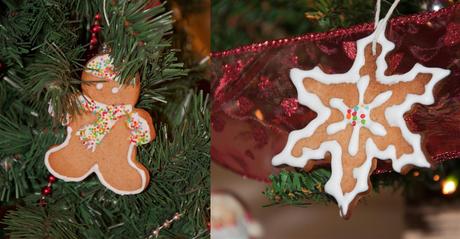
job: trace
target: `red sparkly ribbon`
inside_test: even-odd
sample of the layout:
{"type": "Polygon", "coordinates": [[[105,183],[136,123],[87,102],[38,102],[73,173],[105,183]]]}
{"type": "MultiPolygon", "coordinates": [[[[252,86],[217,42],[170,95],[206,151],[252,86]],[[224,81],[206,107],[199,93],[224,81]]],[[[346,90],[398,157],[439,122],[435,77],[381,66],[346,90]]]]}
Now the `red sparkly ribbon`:
{"type": "MultiPolygon", "coordinates": [[[[373,24],[368,23],[323,33],[311,33],[296,37],[264,42],[241,47],[227,51],[212,53],[212,91],[214,100],[211,119],[212,133],[211,156],[214,161],[242,175],[255,179],[266,180],[268,175],[279,170],[271,165],[271,159],[284,148],[289,132],[305,127],[310,121],[316,117],[316,113],[304,106],[297,103],[297,93],[289,77],[289,69],[296,68],[307,70],[319,65],[327,73],[344,73],[350,68],[356,55],[356,41],[370,34],[374,29],[373,24]]],[[[399,74],[409,71],[416,62],[420,63],[428,67],[438,67],[452,70],[451,74],[437,85],[434,91],[435,101],[434,105],[416,105],[404,116],[411,131],[423,135],[422,145],[427,155],[436,163],[460,157],[460,4],[434,12],[428,12],[417,15],[399,17],[390,20],[386,33],[387,38],[397,46],[386,58],[388,65],[387,74],[399,74]]],[[[374,173],[388,172],[392,165],[380,160],[378,167],[374,173]]]]}

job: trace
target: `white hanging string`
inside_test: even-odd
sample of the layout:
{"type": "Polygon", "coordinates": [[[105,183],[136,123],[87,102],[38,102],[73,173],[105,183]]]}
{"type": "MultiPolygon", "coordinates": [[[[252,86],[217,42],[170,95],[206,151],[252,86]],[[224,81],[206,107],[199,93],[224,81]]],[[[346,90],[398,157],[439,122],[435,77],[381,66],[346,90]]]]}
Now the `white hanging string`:
{"type": "Polygon", "coordinates": [[[108,18],[107,12],[106,9],[106,0],[104,0],[103,3],[103,9],[104,17],[106,21],[108,28],[110,25],[108,18]]]}
{"type": "Polygon", "coordinates": [[[377,0],[375,13],[374,22],[374,29],[376,29],[377,28],[380,16],[381,4],[381,0],[377,0]]]}
{"type": "Polygon", "coordinates": [[[388,11],[382,22],[379,22],[379,18],[381,6],[381,0],[377,0],[376,8],[376,12],[374,20],[375,20],[374,25],[375,33],[374,38],[372,44],[372,52],[374,56],[376,53],[376,44],[377,40],[382,32],[385,32],[386,23],[387,23],[390,17],[396,8],[400,0],[395,0],[388,11]]]}

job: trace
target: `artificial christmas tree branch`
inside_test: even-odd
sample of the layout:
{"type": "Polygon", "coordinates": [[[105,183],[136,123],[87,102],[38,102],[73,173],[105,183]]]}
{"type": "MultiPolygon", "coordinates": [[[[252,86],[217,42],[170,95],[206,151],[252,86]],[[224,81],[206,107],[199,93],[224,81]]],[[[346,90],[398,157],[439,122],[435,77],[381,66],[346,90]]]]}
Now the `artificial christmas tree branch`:
{"type": "Polygon", "coordinates": [[[330,176],[331,172],[325,169],[319,169],[308,173],[292,171],[292,172],[284,170],[277,175],[271,175],[270,177],[271,185],[266,187],[264,194],[274,206],[278,204],[283,205],[298,205],[296,206],[308,205],[310,201],[323,202],[327,202],[331,201],[331,197],[324,192],[324,185],[330,176]]]}
{"type": "Polygon", "coordinates": [[[80,56],[82,55],[85,49],[80,47],[68,50],[64,53],[63,49],[60,49],[55,43],[46,43],[46,48],[36,55],[36,61],[28,66],[27,71],[27,83],[26,81],[27,92],[36,99],[30,99],[35,109],[45,109],[49,106],[53,108],[54,119],[62,123],[68,113],[73,114],[77,113],[78,109],[78,104],[76,98],[78,96],[80,83],[79,74],[82,68],[80,56]]]}
{"type": "Polygon", "coordinates": [[[145,1],[139,1],[131,2],[123,1],[125,2],[114,4],[107,4],[105,11],[109,12],[106,20],[111,24],[103,27],[103,34],[107,43],[111,49],[115,67],[120,73],[120,78],[130,80],[129,76],[133,76],[137,72],[143,72],[142,80],[146,80],[149,78],[146,71],[142,71],[149,65],[154,67],[157,65],[163,49],[170,47],[170,40],[163,37],[171,34],[172,26],[172,18],[170,12],[164,12],[164,7],[161,5],[147,9],[145,1]]]}

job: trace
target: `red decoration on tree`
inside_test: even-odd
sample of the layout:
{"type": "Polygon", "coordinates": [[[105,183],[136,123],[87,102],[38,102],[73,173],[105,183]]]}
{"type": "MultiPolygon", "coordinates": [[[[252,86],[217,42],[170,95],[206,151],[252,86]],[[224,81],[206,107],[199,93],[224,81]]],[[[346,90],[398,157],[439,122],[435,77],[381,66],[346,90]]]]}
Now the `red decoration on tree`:
{"type": "Polygon", "coordinates": [[[96,25],[92,28],[92,32],[93,34],[96,33],[100,32],[101,28],[99,25],[96,25]]]}
{"type": "Polygon", "coordinates": [[[90,43],[90,48],[95,46],[96,45],[98,41],[97,38],[91,38],[90,43]]]}
{"type": "Polygon", "coordinates": [[[96,14],[94,19],[97,21],[98,21],[102,18],[101,17],[100,13],[98,13],[96,14]]]}
{"type": "Polygon", "coordinates": [[[47,205],[47,203],[45,199],[44,198],[40,198],[39,203],[40,206],[43,207],[47,205]]]}
{"type": "Polygon", "coordinates": [[[48,178],[48,182],[52,184],[53,183],[57,181],[55,180],[57,180],[55,176],[51,175],[49,175],[48,178]]]}
{"type": "Polygon", "coordinates": [[[148,9],[161,5],[161,1],[157,0],[151,0],[145,5],[145,9],[148,9]]]}
{"type": "Polygon", "coordinates": [[[50,186],[47,186],[43,188],[42,191],[42,195],[43,195],[47,196],[51,194],[52,190],[50,186]]]}
{"type": "Polygon", "coordinates": [[[92,34],[91,33],[90,45],[90,49],[91,49],[95,48],[98,43],[97,34],[98,33],[101,31],[101,27],[99,23],[101,17],[100,13],[97,13],[94,18],[94,24],[92,25],[90,30],[92,34]]]}
{"type": "Polygon", "coordinates": [[[48,184],[44,187],[43,187],[41,191],[41,195],[42,195],[38,203],[39,203],[39,205],[43,207],[47,205],[46,196],[47,196],[51,195],[52,191],[52,187],[51,189],[52,184],[56,182],[57,178],[55,176],[51,175],[50,174],[47,178],[48,184]]]}
{"type": "Polygon", "coordinates": [[[0,72],[2,72],[6,67],[6,66],[1,60],[0,62],[0,72]]]}

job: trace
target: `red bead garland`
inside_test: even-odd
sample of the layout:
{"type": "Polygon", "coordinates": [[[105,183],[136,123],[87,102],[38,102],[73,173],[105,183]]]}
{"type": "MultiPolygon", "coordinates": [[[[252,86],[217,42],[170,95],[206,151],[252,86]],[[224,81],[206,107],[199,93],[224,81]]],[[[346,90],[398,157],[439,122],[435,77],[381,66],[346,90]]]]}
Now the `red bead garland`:
{"type": "Polygon", "coordinates": [[[52,193],[51,187],[47,186],[43,188],[42,191],[42,195],[47,196],[51,194],[51,191],[52,193]]]}
{"type": "Polygon", "coordinates": [[[94,47],[97,43],[99,41],[95,38],[91,38],[90,43],[90,48],[94,47]]]}
{"type": "Polygon", "coordinates": [[[0,62],[0,72],[2,72],[6,67],[6,66],[1,60],[0,62]]]}
{"type": "Polygon", "coordinates": [[[101,17],[100,13],[97,13],[95,16],[95,20],[98,21],[102,18],[101,17]]]}
{"type": "Polygon", "coordinates": [[[101,17],[100,13],[97,13],[94,18],[94,23],[91,27],[90,30],[92,34],[91,33],[90,45],[90,49],[92,49],[98,44],[97,33],[99,33],[101,31],[101,27],[99,23],[101,17]]]}
{"type": "Polygon", "coordinates": [[[51,195],[52,191],[52,187],[51,189],[52,184],[56,182],[57,178],[55,176],[51,175],[49,175],[47,179],[48,179],[48,184],[44,187],[42,188],[41,193],[41,197],[39,201],[39,205],[43,207],[47,205],[46,199],[46,195],[47,196],[51,195]]]}
{"type": "Polygon", "coordinates": [[[48,182],[52,184],[52,183],[56,182],[57,178],[55,176],[51,175],[49,175],[48,178],[48,182]]]}
{"type": "Polygon", "coordinates": [[[100,32],[101,28],[101,26],[97,25],[96,25],[91,29],[93,30],[91,30],[93,34],[96,33],[100,32]]]}

